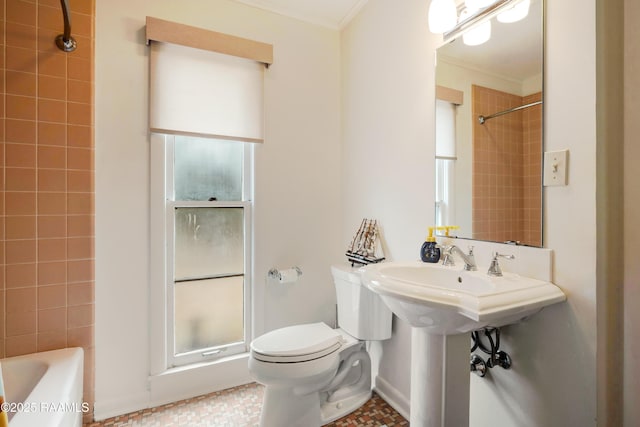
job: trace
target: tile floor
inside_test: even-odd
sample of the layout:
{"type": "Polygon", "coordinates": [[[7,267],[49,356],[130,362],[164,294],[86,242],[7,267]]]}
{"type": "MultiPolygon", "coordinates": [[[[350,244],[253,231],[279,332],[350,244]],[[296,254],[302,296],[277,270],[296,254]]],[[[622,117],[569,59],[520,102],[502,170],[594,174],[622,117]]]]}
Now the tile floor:
{"type": "MultiPolygon", "coordinates": [[[[263,394],[263,386],[253,383],[234,388],[149,409],[97,422],[87,424],[83,427],[123,427],[127,426],[146,427],[225,427],[258,426],[263,394]]],[[[389,427],[408,426],[408,422],[375,393],[372,398],[362,407],[349,415],[328,425],[333,427],[374,426],[385,426],[389,427]]]]}

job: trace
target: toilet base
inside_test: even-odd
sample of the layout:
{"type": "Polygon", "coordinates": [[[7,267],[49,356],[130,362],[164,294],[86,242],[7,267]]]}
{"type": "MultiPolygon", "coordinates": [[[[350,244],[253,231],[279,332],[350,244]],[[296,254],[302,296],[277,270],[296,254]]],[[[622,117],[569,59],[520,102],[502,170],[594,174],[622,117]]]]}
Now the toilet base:
{"type": "Polygon", "coordinates": [[[260,422],[260,427],[280,427],[284,426],[297,427],[310,427],[323,425],[318,403],[318,393],[313,393],[301,396],[293,392],[293,388],[287,387],[266,387],[263,399],[263,405],[261,413],[260,422]]]}
{"type": "Polygon", "coordinates": [[[328,401],[322,404],[321,410],[322,426],[349,414],[364,405],[372,396],[371,389],[339,401],[328,401]]]}
{"type": "Polygon", "coordinates": [[[319,395],[315,393],[304,396],[295,395],[290,388],[266,388],[264,398],[263,409],[261,413],[260,426],[265,427],[285,426],[290,427],[316,427],[323,426],[347,415],[361,407],[371,398],[372,394],[370,390],[336,401],[328,401],[318,406],[319,395]],[[283,402],[288,402],[286,410],[282,411],[283,402]]]}
{"type": "Polygon", "coordinates": [[[347,356],[342,362],[339,369],[334,370],[324,381],[316,383],[315,391],[302,386],[297,387],[272,385],[266,385],[260,423],[260,427],[319,427],[347,415],[365,404],[371,397],[371,365],[369,355],[364,349],[362,343],[358,343],[345,352],[347,356]]]}

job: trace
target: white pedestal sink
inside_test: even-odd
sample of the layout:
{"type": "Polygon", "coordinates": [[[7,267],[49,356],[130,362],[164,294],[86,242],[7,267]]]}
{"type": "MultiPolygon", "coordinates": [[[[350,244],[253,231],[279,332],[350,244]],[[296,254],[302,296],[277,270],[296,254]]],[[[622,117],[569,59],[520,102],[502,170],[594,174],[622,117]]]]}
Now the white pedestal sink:
{"type": "Polygon", "coordinates": [[[412,326],[412,360],[410,426],[415,427],[464,427],[469,425],[469,356],[470,343],[469,332],[489,326],[497,327],[516,322],[539,311],[545,306],[566,300],[564,293],[552,283],[508,273],[501,277],[490,277],[483,271],[467,272],[460,268],[417,262],[390,262],[366,266],[363,270],[363,281],[368,288],[379,294],[393,312],[412,326]]]}

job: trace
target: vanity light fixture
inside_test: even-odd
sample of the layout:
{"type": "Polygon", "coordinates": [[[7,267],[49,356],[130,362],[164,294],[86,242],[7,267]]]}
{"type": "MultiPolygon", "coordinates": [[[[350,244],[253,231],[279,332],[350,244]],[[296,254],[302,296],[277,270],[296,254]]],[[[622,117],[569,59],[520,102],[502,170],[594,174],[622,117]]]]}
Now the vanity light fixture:
{"type": "Polygon", "coordinates": [[[516,22],[523,19],[528,15],[530,4],[530,0],[521,0],[521,1],[508,9],[498,14],[497,19],[500,22],[505,23],[509,23],[516,22]]]}
{"type": "MultiPolygon", "coordinates": [[[[490,20],[487,20],[470,29],[463,34],[463,44],[470,46],[476,46],[484,43],[490,39],[491,33],[491,24],[490,20]]],[[[470,14],[469,9],[466,8],[462,10],[459,19],[460,22],[467,20],[470,14]]]]}
{"type": "Polygon", "coordinates": [[[443,38],[445,43],[469,32],[478,31],[476,36],[469,35],[464,44],[475,45],[483,43],[489,39],[491,34],[490,24],[483,27],[484,24],[488,24],[493,17],[505,13],[506,17],[501,18],[501,22],[513,22],[524,18],[528,13],[530,0],[465,0],[465,4],[471,5],[462,9],[462,14],[468,13],[468,15],[461,16],[456,25],[456,8],[454,0],[431,0],[429,11],[429,30],[434,33],[443,33],[443,38]],[[475,11],[474,7],[481,7],[475,11]],[[452,24],[452,14],[454,19],[452,24]]]}
{"type": "Polygon", "coordinates": [[[496,0],[465,0],[465,5],[468,10],[472,11],[476,11],[480,9],[484,8],[492,4],[496,0]]]}
{"type": "Polygon", "coordinates": [[[432,33],[444,33],[454,28],[457,21],[457,15],[456,6],[453,0],[431,0],[431,3],[429,7],[429,28],[432,33]]]}

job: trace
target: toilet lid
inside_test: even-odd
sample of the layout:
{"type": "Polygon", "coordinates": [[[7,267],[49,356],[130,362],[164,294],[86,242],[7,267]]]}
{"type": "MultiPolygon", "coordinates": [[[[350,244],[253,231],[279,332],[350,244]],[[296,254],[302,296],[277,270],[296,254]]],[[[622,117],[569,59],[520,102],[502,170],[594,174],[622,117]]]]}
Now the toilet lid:
{"type": "Polygon", "coordinates": [[[305,361],[324,356],[340,348],[342,336],[339,332],[320,322],[318,323],[298,325],[274,330],[259,337],[251,343],[251,351],[261,360],[277,362],[296,362],[305,361]]]}

